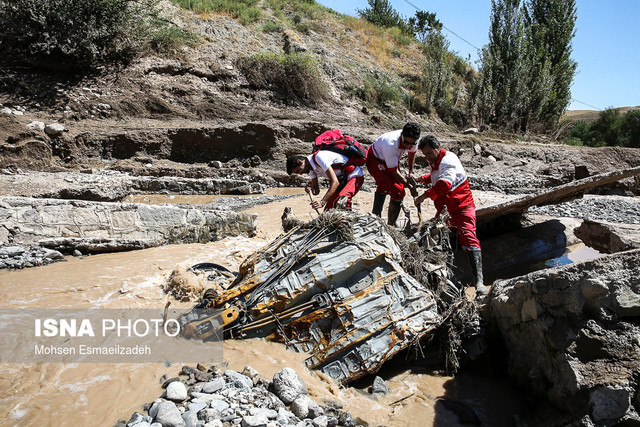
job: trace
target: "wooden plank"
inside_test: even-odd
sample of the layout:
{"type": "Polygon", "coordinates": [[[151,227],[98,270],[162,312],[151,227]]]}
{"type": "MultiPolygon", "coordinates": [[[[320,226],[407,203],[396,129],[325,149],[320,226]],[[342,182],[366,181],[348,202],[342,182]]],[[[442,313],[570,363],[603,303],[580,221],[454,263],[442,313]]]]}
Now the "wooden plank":
{"type": "Polygon", "coordinates": [[[542,206],[552,204],[557,204],[580,198],[587,192],[595,188],[612,183],[631,176],[640,175],[640,167],[614,171],[604,174],[600,174],[577,180],[549,189],[544,189],[532,194],[525,195],[510,201],[477,209],[476,214],[478,224],[484,223],[505,215],[525,212],[530,206],[542,206]]]}

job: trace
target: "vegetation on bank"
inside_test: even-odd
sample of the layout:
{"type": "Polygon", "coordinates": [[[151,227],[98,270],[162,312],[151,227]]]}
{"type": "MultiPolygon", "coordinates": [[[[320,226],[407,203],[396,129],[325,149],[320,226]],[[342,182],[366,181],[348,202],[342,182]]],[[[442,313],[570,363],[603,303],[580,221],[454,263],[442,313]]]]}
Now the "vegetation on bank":
{"type": "Polygon", "coordinates": [[[640,148],[640,109],[635,109],[622,113],[617,109],[610,108],[600,112],[598,118],[592,122],[580,121],[576,122],[568,133],[567,139],[567,143],[573,145],[596,146],[622,146],[640,148]]]}
{"type": "Polygon", "coordinates": [[[239,58],[236,65],[247,79],[253,89],[268,89],[279,95],[286,100],[292,100],[303,103],[307,102],[316,103],[328,99],[327,85],[323,79],[321,69],[315,59],[309,55],[298,53],[285,54],[281,53],[265,53],[239,58]]]}
{"type": "Polygon", "coordinates": [[[193,42],[195,37],[161,18],[158,9],[158,0],[12,0],[0,2],[0,61],[3,66],[16,65],[26,65],[48,69],[84,71],[108,63],[125,63],[141,50],[148,49],[166,51],[178,45],[193,42]]]}
{"type": "MultiPolygon", "coordinates": [[[[412,18],[399,15],[388,0],[368,0],[368,7],[358,11],[360,19],[339,14],[311,0],[172,0],[174,4],[206,16],[210,14],[226,15],[260,31],[274,33],[294,30],[301,34],[321,32],[333,23],[339,23],[358,35],[360,47],[375,59],[377,66],[373,68],[344,59],[342,64],[352,75],[352,83],[344,89],[343,97],[356,97],[375,108],[408,110],[421,115],[437,115],[445,122],[459,127],[485,124],[497,130],[512,132],[550,132],[556,130],[570,99],[570,87],[577,65],[570,57],[577,13],[575,0],[493,0],[488,44],[482,48],[477,70],[452,50],[435,13],[419,11],[412,18]]],[[[23,65],[52,69],[87,71],[106,64],[125,63],[144,51],[169,52],[182,45],[195,43],[199,38],[162,18],[158,0],[0,0],[0,66],[23,65]]],[[[282,99],[315,106],[329,98],[326,70],[313,52],[307,53],[272,53],[252,54],[237,60],[236,65],[253,88],[269,90],[282,99]]],[[[639,146],[640,113],[634,110],[623,115],[616,110],[605,110],[594,123],[576,123],[568,133],[568,142],[587,146],[610,145],[639,146]]],[[[350,49],[354,39],[338,33],[336,42],[350,49]]]]}

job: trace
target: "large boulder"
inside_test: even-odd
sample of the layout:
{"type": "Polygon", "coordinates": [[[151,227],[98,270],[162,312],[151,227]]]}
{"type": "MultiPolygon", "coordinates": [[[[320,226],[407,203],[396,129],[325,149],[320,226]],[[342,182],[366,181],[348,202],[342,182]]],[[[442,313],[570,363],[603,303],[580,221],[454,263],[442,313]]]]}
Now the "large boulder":
{"type": "Polygon", "coordinates": [[[534,395],[547,398],[558,408],[569,413],[574,420],[589,419],[597,425],[610,425],[623,420],[640,421],[637,412],[640,408],[637,374],[640,370],[640,327],[637,322],[640,312],[640,250],[633,250],[559,268],[543,270],[513,279],[494,282],[488,313],[496,325],[507,347],[509,371],[521,386],[529,389],[534,395]]]}

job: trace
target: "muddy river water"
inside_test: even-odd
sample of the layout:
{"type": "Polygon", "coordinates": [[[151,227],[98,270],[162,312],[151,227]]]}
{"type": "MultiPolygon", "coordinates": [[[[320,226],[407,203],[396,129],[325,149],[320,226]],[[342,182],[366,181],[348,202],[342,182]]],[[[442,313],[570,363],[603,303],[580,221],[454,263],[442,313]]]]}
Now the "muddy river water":
{"type": "MultiPolygon", "coordinates": [[[[308,197],[297,190],[292,191],[299,196],[246,210],[258,214],[258,234],[255,238],[237,237],[206,244],[173,245],[123,253],[104,254],[77,258],[70,257],[64,262],[18,271],[0,270],[0,309],[47,308],[161,308],[170,300],[178,307],[190,307],[193,303],[177,303],[161,289],[177,265],[189,266],[201,262],[217,262],[233,271],[250,254],[270,241],[281,232],[280,217],[285,206],[292,207],[294,214],[303,220],[315,215],[308,206],[308,197]]],[[[522,413],[525,409],[517,394],[505,380],[493,378],[479,373],[469,373],[452,378],[412,367],[400,361],[380,372],[391,390],[390,394],[375,399],[366,393],[366,386],[348,387],[341,386],[304,367],[304,355],[287,351],[282,344],[253,339],[245,341],[225,341],[223,357],[232,369],[240,371],[249,364],[268,380],[277,371],[287,366],[296,370],[306,382],[314,399],[321,403],[326,399],[338,401],[352,414],[373,425],[458,425],[458,418],[451,412],[438,409],[437,399],[443,396],[466,403],[492,425],[511,425],[513,413],[522,413]]],[[[50,363],[35,364],[7,363],[0,365],[0,425],[114,425],[118,419],[125,419],[162,394],[159,378],[166,374],[174,376],[182,369],[180,364],[139,363],[135,364],[78,363],[74,364],[50,363]]],[[[370,211],[371,193],[364,193],[355,203],[354,209],[366,212],[370,211]]],[[[148,203],[167,203],[167,199],[160,197],[148,203]]]]}

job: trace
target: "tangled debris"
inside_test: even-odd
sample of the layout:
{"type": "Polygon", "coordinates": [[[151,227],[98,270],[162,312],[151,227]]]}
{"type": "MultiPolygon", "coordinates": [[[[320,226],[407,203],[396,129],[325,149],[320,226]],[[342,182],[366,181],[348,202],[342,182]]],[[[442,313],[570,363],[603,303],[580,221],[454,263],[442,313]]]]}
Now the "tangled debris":
{"type": "MultiPolygon", "coordinates": [[[[473,311],[474,305],[465,304],[461,287],[455,284],[450,267],[452,256],[448,230],[442,220],[427,224],[409,237],[385,225],[379,217],[334,209],[308,222],[297,221],[287,210],[283,215],[283,227],[287,232],[247,258],[240,267],[237,276],[224,292],[208,291],[195,309],[221,309],[223,336],[230,338],[266,337],[285,343],[289,349],[308,353],[307,366],[321,371],[340,382],[349,382],[377,371],[383,363],[408,347],[417,345],[445,323],[450,335],[451,368],[458,368],[456,355],[465,326],[451,320],[465,318],[453,314],[461,307],[473,311]]],[[[196,327],[186,327],[193,338],[202,339],[196,327]]]]}

